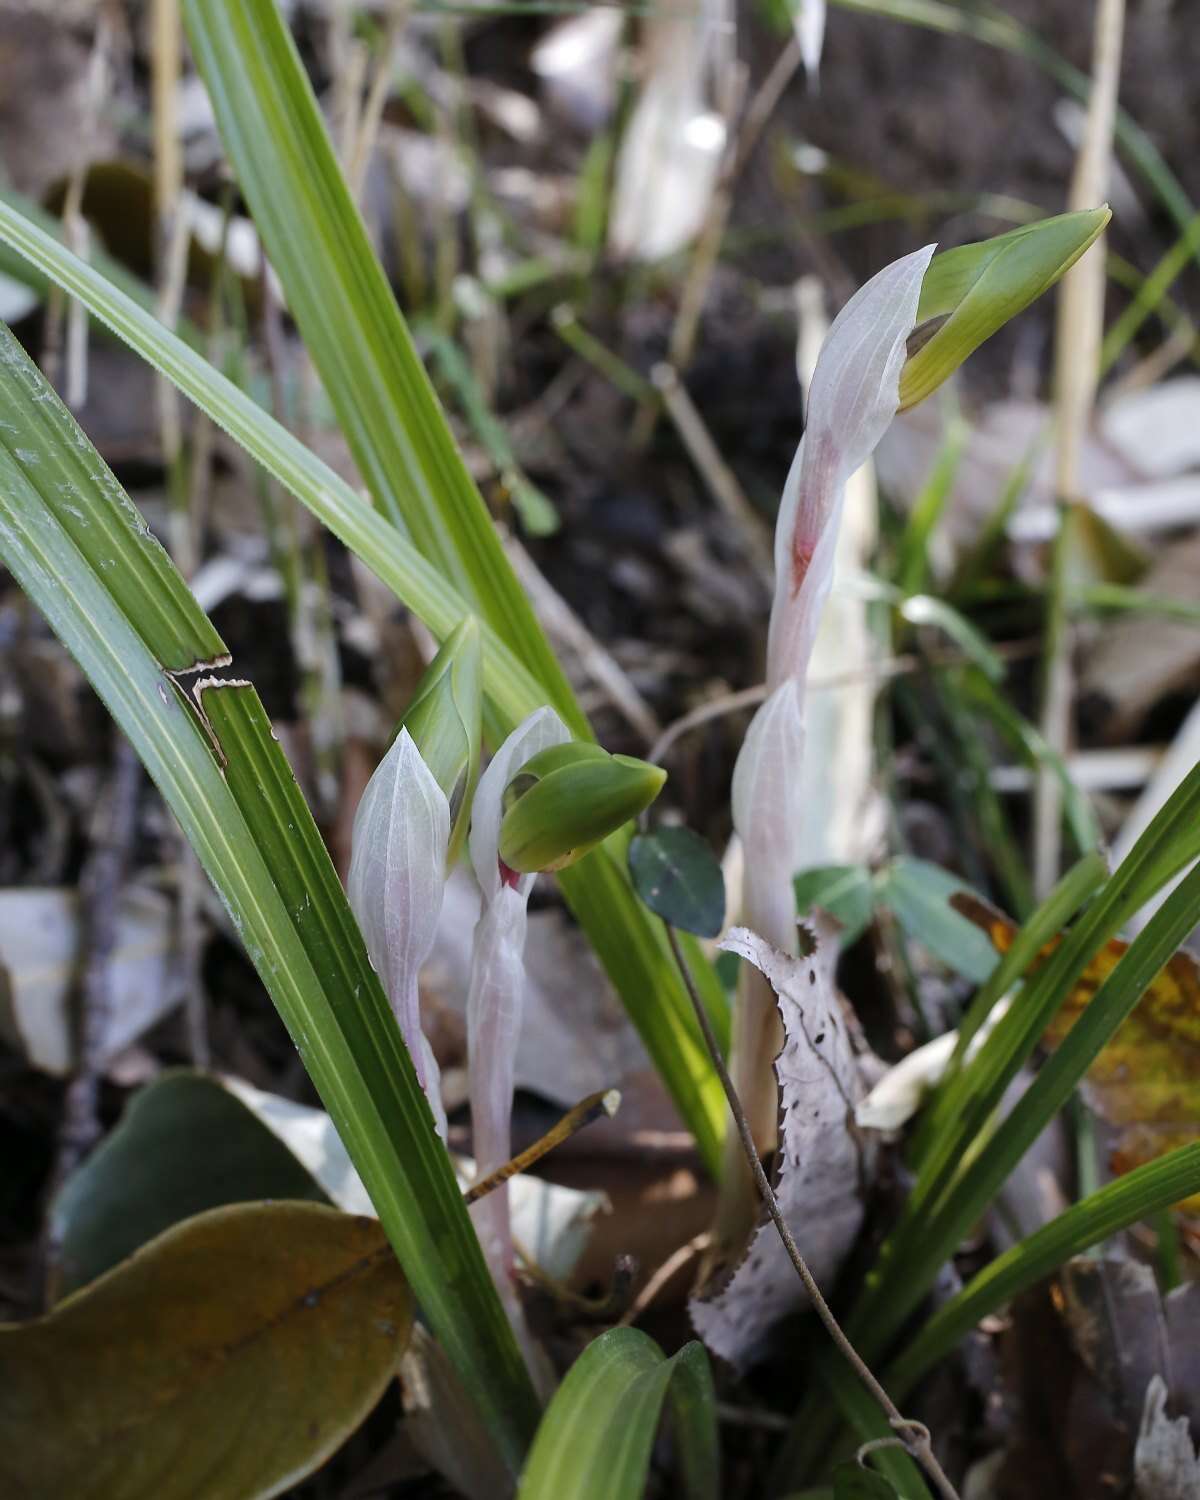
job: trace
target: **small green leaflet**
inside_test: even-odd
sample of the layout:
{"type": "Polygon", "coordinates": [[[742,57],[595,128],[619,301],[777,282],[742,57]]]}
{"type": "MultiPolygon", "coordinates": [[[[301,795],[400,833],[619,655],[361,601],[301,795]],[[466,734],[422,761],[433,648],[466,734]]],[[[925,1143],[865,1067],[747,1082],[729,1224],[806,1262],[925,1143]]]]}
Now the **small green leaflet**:
{"type": "Polygon", "coordinates": [[[629,868],[634,886],[645,905],[674,927],[708,939],[721,933],[725,917],[725,890],[721,865],[705,839],[685,827],[661,827],[650,833],[636,836],[629,847],[629,868]]]}

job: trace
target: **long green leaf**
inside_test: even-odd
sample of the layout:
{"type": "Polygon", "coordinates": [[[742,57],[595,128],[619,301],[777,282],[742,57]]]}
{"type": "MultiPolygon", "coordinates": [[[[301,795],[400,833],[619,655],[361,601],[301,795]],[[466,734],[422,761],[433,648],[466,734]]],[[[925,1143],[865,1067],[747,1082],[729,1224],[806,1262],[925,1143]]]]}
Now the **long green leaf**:
{"type": "MultiPolygon", "coordinates": [[[[337,162],[320,110],[276,0],[184,0],[183,11],[195,58],[210,92],[222,137],[266,248],[368,488],[393,521],[406,529],[421,552],[464,596],[537,679],[542,701],[551,704],[577,736],[591,738],[590,727],[504,553],[498,534],[460,453],[337,162]]],[[[627,835],[585,870],[560,881],[568,901],[588,931],[707,1161],[715,1167],[723,1117],[720,1095],[664,941],[632,895],[624,861],[627,835]],[[599,874],[605,858],[615,861],[616,873],[599,874]]],[[[691,947],[697,977],[720,1034],[727,1029],[724,995],[697,947],[691,947]]]]}
{"type": "Polygon", "coordinates": [[[967,1094],[964,1087],[955,1088],[968,1047],[996,1003],[1017,984],[1048,942],[1055,938],[1108,876],[1104,857],[1095,850],[1071,868],[1021,928],[1012,947],[993,968],[958,1027],[958,1039],[947,1072],[925,1110],[909,1148],[909,1162],[921,1165],[921,1179],[925,1192],[938,1191],[970,1138],[955,1132],[967,1094]],[[930,1151],[938,1153],[936,1162],[928,1162],[930,1151]]]}
{"type": "Polygon", "coordinates": [[[707,1356],[699,1343],[689,1343],[669,1360],[653,1340],[634,1328],[614,1328],[594,1340],[572,1366],[541,1423],[518,1493],[518,1500],[640,1500],[645,1493],[652,1446],[664,1398],[671,1395],[685,1494],[692,1500],[718,1500],[720,1484],[714,1389],[707,1356]]]}
{"type": "MultiPolygon", "coordinates": [[[[979,1052],[949,1083],[943,1101],[944,1128],[922,1143],[921,1168],[899,1223],[889,1236],[846,1322],[862,1356],[873,1362],[883,1358],[969,1227],[987,1208],[999,1186],[1065,1098],[1200,913],[1200,876],[1190,875],[1137,938],[1086,1010],[1107,990],[1103,1005],[1063,1061],[1060,1047],[1000,1130],[989,1136],[990,1125],[1002,1095],[1095,952],[1168,881],[1200,853],[1200,765],[1188,775],[1069,933],[1027,984],[979,1052]]],[[[835,1439],[828,1406],[813,1396],[802,1404],[776,1466],[779,1487],[808,1472],[835,1439]]],[[[1092,879],[1085,868],[1062,883],[1080,895],[1092,879]]],[[[1070,898],[1061,888],[1032,919],[1040,925],[1053,902],[1070,898]]],[[[1025,956],[1033,949],[1032,935],[1020,941],[1025,956]]]]}
{"type": "Polygon", "coordinates": [[[225,686],[203,693],[210,717],[227,742],[228,765],[224,767],[183,684],[226,649],[111,473],[9,332],[0,326],[0,556],[77,660],[140,756],[215,885],[346,1143],[414,1291],[511,1465],[518,1465],[536,1416],[534,1396],[416,1077],[322,844],[252,688],[225,686]]]}
{"type": "MultiPolygon", "coordinates": [[[[107,279],[148,310],[153,310],[157,300],[155,292],[122,264],[94,243],[89,251],[89,262],[107,279]]],[[[0,186],[0,201],[56,239],[66,242],[66,231],[62,220],[45,210],[34,200],[8,187],[0,186]]],[[[0,246],[0,271],[43,295],[49,292],[53,281],[42,269],[5,246],[0,246]]],[[[179,336],[198,350],[204,345],[203,337],[187,318],[181,317],[176,325],[179,336]]]]}
{"type": "Polygon", "coordinates": [[[971,1223],[985,1208],[1028,1146],[1070,1094],[1095,1055],[1187,933],[1200,911],[1200,874],[1188,875],[1133,943],[1067,1040],[1046,1065],[1000,1130],[988,1140],[988,1124],[1008,1084],[1031,1053],[1090,958],[1159,887],[1199,852],[1200,766],[1181,784],[1075,927],[1034,976],[971,1063],[962,1068],[948,1093],[957,1103],[950,1134],[928,1152],[900,1224],[888,1241],[849,1322],[866,1345],[865,1358],[878,1357],[925,1293],[971,1223]],[[948,1154],[957,1170],[944,1177],[948,1154]]]}
{"type": "Polygon", "coordinates": [[[981,1320],[1076,1254],[1200,1191],[1200,1143],[1192,1143],[1136,1168],[1095,1192],[989,1263],[957,1294],[941,1306],[883,1377],[888,1390],[899,1401],[928,1368],[951,1351],[981,1320]]]}
{"type": "MultiPolygon", "coordinates": [[[[446,637],[471,608],[401,532],[367,504],[319,458],[155,318],[49,236],[0,201],[0,237],[78,299],[188,395],[215,422],[226,430],[406,603],[440,639],[446,637]]],[[[625,833],[559,876],[560,885],[612,980],[713,1175],[720,1163],[724,1102],[658,922],[649,919],[625,875],[625,833]]],[[[493,719],[509,729],[548,699],[524,663],[484,621],[484,679],[493,719]]],[[[716,974],[697,948],[689,946],[689,959],[720,1038],[728,1038],[728,1008],[716,974]]]]}
{"type": "Polygon", "coordinates": [[[944,1251],[945,1260],[1044,1128],[1063,1107],[1097,1055],[1136,1006],[1144,992],[1200,918],[1200,871],[1198,867],[1173,891],[1131,945],[1003,1123],[965,1167],[925,1227],[931,1249],[944,1251]]]}
{"type": "Polygon", "coordinates": [[[467,470],[338,165],[320,110],[275,0],[185,0],[183,12],[195,60],[211,96],[221,135],[261,237],[361,473],[375,501],[527,664],[552,705],[576,735],[590,736],[589,727],[507,560],[485,505],[467,470]]]}

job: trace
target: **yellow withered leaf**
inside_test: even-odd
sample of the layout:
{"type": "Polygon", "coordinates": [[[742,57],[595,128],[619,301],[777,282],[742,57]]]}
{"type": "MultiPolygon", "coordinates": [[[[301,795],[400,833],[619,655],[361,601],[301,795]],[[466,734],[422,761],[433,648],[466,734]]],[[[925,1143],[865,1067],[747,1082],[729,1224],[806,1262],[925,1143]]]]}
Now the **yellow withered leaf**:
{"type": "MultiPolygon", "coordinates": [[[[1120,1174],[1200,1138],[1200,966],[1188,952],[1177,951],[1149,986],[1131,1014],[1097,1056],[1085,1077],[1084,1092],[1090,1108],[1118,1131],[1111,1159],[1113,1170],[1120,1174]]],[[[1050,1051],[1059,1045],[1128,949],[1128,943],[1114,937],[1094,954],[1042,1038],[1050,1051]]],[[[1001,955],[1009,950],[1019,929],[1006,915],[968,893],[957,893],[950,904],[984,931],[1001,955]]],[[[1184,1212],[1200,1215],[1200,1194],[1177,1206],[1184,1212]]],[[[1062,940],[1056,937],[1043,948],[1031,969],[1035,970],[1062,940]]]]}

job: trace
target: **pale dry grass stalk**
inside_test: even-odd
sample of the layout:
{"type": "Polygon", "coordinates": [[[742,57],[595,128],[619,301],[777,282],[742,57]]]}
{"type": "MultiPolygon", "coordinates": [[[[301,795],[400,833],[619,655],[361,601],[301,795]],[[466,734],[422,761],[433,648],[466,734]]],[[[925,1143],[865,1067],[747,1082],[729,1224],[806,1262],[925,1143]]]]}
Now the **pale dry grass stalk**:
{"type": "MultiPolygon", "coordinates": [[[[1056,328],[1056,487],[1059,501],[1079,501],[1081,452],[1094,407],[1099,374],[1106,284],[1104,242],[1102,236],[1064,277],[1059,292],[1056,328]]],[[[1068,207],[1072,210],[1087,208],[1107,198],[1124,30],[1124,0],[1097,0],[1093,43],[1092,86],[1085,131],[1072,178],[1068,207]]],[[[1068,752],[1073,684],[1069,631],[1052,601],[1040,726],[1044,738],[1060,755],[1068,752]]],[[[1039,900],[1047,894],[1057,879],[1061,859],[1062,787],[1053,772],[1044,768],[1037,779],[1034,806],[1034,889],[1039,900]]]]}
{"type": "MultiPolygon", "coordinates": [[[[112,60],[115,39],[113,17],[106,5],[97,12],[92,50],[88,62],[85,107],[78,152],[67,181],[61,218],[67,247],[82,259],[87,259],[90,247],[90,231],[81,211],[91,160],[89,150],[111,82],[112,60]]],[[[51,384],[58,385],[62,373],[64,398],[68,406],[77,409],[85,403],[87,394],[87,311],[79,299],[69,299],[56,287],[52,287],[46,305],[41,364],[51,384]]]]}
{"type": "Polygon", "coordinates": [[[345,167],[346,177],[350,191],[356,202],[360,201],[370,156],[378,138],[381,123],[391,84],[395,57],[401,34],[408,17],[409,7],[407,2],[393,10],[389,17],[385,36],[345,167]]]}

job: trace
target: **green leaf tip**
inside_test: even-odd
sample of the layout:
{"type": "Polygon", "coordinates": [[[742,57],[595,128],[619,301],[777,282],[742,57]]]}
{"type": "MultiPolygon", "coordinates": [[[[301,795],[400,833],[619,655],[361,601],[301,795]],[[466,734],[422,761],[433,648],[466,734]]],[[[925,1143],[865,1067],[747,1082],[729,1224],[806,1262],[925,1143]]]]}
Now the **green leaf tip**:
{"type": "Polygon", "coordinates": [[[482,660],[480,627],[474,615],[466,615],[447,637],[423,675],[411,702],[396,730],[407,729],[422,758],[448,800],[451,823],[446,868],[451,869],[463,844],[480,769],[482,725],[482,660]]]}
{"type": "Polygon", "coordinates": [[[985,340],[1053,285],[1100,236],[1112,216],[1107,203],[1096,209],[1069,213],[1028,224],[996,237],[943,252],[934,257],[923,280],[916,327],[909,341],[909,355],[900,378],[900,411],[913,407],[940,386],[985,340]]]}
{"type": "Polygon", "coordinates": [[[612,755],[593,744],[573,741],[546,749],[525,763],[506,789],[499,843],[499,858],[511,869],[520,873],[566,868],[650,805],[661,791],[667,776],[661,768],[629,756],[612,755]]]}

